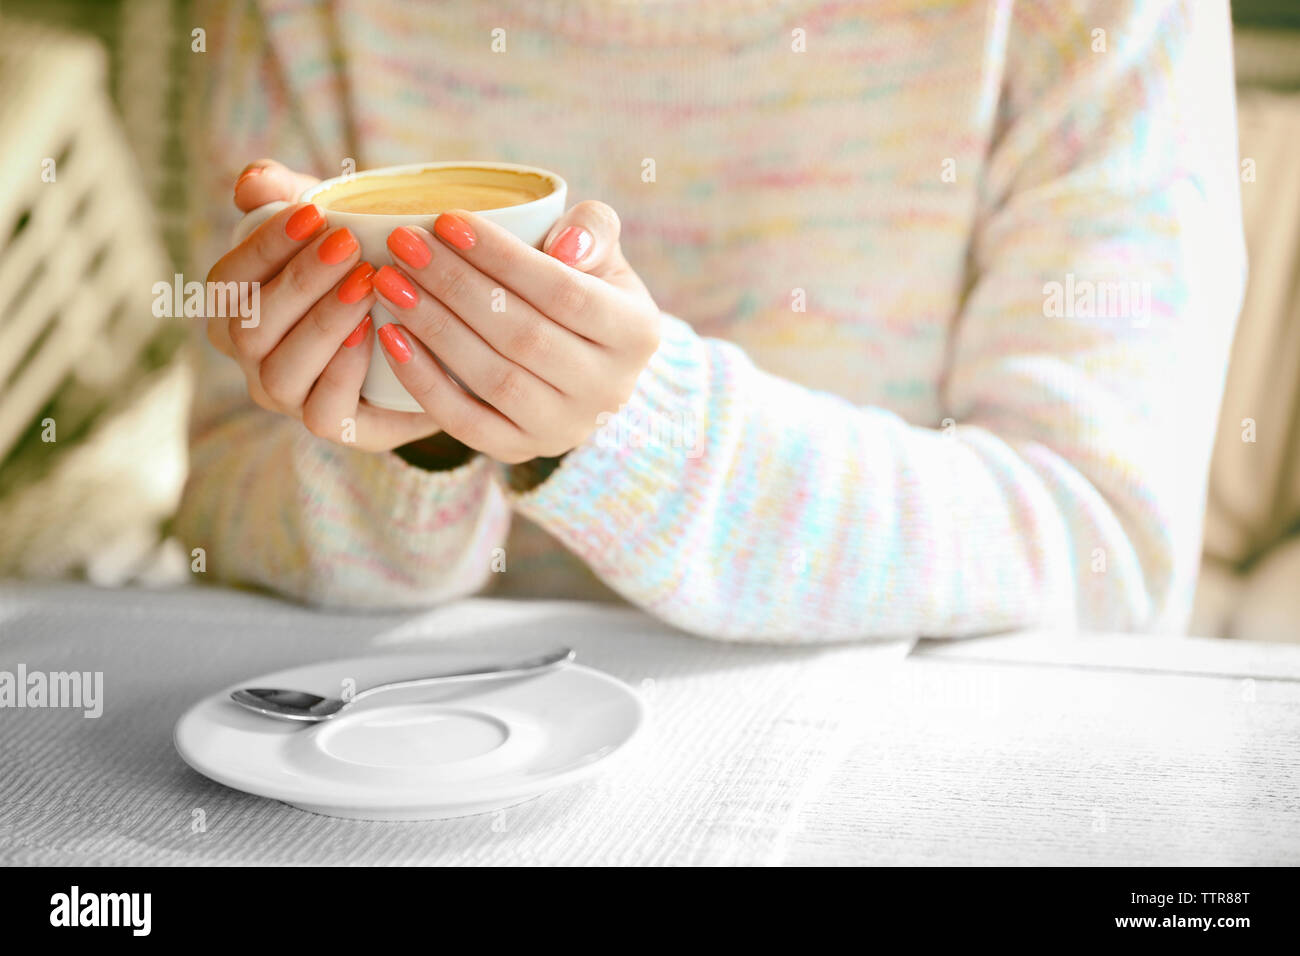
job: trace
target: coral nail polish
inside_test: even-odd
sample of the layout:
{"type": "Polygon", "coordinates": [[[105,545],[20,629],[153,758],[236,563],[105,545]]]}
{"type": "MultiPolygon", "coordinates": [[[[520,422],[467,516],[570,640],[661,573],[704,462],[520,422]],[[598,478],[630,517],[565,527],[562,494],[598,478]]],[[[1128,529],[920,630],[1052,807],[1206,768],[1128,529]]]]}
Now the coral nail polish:
{"type": "Polygon", "coordinates": [[[469,224],[463,219],[451,213],[444,213],[436,219],[434,231],[441,238],[456,248],[464,250],[473,247],[476,241],[476,236],[469,224]]]}
{"type": "Polygon", "coordinates": [[[234,186],[235,192],[244,182],[261,174],[265,171],[265,167],[259,166],[254,166],[248,168],[241,173],[236,180],[234,186]]]}
{"type": "Polygon", "coordinates": [[[314,205],[310,204],[298,210],[286,221],[285,232],[292,239],[299,241],[303,240],[313,235],[324,221],[322,214],[314,205]]]}
{"type": "Polygon", "coordinates": [[[569,226],[560,233],[552,244],[549,254],[568,265],[573,266],[587,255],[594,243],[592,235],[586,230],[577,226],[569,226]]]}
{"type": "Polygon", "coordinates": [[[362,261],[353,269],[339,287],[337,295],[341,303],[350,304],[357,302],[372,291],[372,278],[375,273],[374,267],[368,262],[362,261]]]}
{"type": "Polygon", "coordinates": [[[393,323],[389,323],[379,328],[377,334],[386,351],[398,364],[405,364],[412,359],[413,353],[404,335],[399,331],[400,327],[393,323]]]}
{"type": "Polygon", "coordinates": [[[372,280],[375,287],[382,295],[400,307],[406,309],[414,308],[419,303],[415,288],[398,272],[390,266],[383,266],[375,275],[372,280]]]}
{"type": "Polygon", "coordinates": [[[372,318],[368,313],[363,320],[351,334],[344,340],[343,345],[346,348],[353,348],[359,345],[363,341],[370,330],[372,325],[372,318]]]}
{"type": "Polygon", "coordinates": [[[411,229],[403,226],[396,229],[390,234],[387,240],[387,246],[397,258],[415,268],[423,268],[431,261],[432,253],[424,241],[411,229]]]}
{"type": "Polygon", "coordinates": [[[358,247],[357,240],[347,228],[343,227],[336,230],[327,236],[317,249],[318,258],[325,264],[337,264],[350,256],[358,247]]]}

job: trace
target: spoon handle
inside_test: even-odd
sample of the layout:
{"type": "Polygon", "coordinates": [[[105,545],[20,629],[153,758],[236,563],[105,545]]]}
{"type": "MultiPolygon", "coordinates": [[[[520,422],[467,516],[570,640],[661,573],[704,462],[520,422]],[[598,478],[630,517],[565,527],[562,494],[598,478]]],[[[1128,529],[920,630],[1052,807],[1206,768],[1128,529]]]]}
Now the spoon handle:
{"type": "Polygon", "coordinates": [[[524,676],[552,668],[571,661],[575,658],[575,652],[570,648],[565,648],[528,660],[486,668],[480,667],[457,672],[450,672],[428,677],[385,683],[368,688],[353,695],[350,704],[373,694],[394,690],[428,686],[451,681],[469,681],[489,679],[500,679],[517,676],[524,676]]]}

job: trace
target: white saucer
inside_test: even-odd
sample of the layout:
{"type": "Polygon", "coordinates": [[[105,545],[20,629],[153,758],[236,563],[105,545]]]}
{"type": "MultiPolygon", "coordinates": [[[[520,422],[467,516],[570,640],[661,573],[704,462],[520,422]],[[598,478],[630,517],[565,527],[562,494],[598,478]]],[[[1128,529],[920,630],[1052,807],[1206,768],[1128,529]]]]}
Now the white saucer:
{"type": "MultiPolygon", "coordinates": [[[[610,676],[573,663],[540,676],[516,680],[455,684],[439,690],[398,691],[363,700],[331,720],[308,726],[252,714],[229,699],[230,687],[199,702],[182,716],[174,730],[174,743],[182,758],[194,769],[219,783],[324,815],[368,820],[428,820],[483,813],[514,805],[595,774],[604,761],[631,741],[645,718],[641,700],[630,687],[610,676]]],[[[238,686],[282,687],[339,697],[347,679],[357,691],[375,683],[433,674],[487,661],[451,651],[435,654],[367,657],[323,662],[244,680],[238,686]]]]}

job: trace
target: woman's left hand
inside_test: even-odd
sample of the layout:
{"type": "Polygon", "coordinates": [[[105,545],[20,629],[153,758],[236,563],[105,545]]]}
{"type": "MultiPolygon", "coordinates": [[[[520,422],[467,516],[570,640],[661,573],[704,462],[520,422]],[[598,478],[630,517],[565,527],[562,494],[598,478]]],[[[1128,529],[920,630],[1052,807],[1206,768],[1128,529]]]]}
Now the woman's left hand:
{"type": "Polygon", "coordinates": [[[432,233],[417,227],[400,227],[389,234],[388,247],[402,267],[384,266],[373,278],[374,289],[397,321],[377,330],[389,363],[402,384],[449,436],[507,465],[563,454],[585,441],[598,426],[601,412],[615,413],[630,396],[641,373],[659,345],[660,310],[620,252],[618,215],[603,203],[586,202],[573,207],[552,230],[542,250],[533,249],[497,225],[469,212],[448,212],[439,216],[432,233]],[[434,355],[482,401],[464,392],[433,359],[434,355]]]}

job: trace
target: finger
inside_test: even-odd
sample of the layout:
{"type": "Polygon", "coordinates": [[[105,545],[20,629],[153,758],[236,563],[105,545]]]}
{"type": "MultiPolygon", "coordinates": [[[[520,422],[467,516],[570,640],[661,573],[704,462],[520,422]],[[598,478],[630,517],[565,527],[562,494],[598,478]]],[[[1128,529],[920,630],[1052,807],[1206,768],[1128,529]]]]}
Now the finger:
{"type": "Polygon", "coordinates": [[[437,363],[426,347],[405,327],[397,323],[387,323],[376,331],[392,371],[408,392],[449,435],[467,446],[504,462],[515,463],[531,459],[525,434],[499,411],[467,394],[437,363]]]}
{"type": "MultiPolygon", "coordinates": [[[[291,206],[275,214],[214,264],[206,279],[209,284],[233,282],[264,282],[281,271],[290,258],[324,227],[324,218],[313,205],[291,206]]],[[[230,333],[231,323],[221,318],[212,318],[207,323],[206,331],[209,341],[226,356],[237,357],[230,333]]],[[[259,290],[259,323],[261,307],[259,290]]]]}
{"type": "Polygon", "coordinates": [[[223,255],[211,269],[206,280],[210,282],[239,281],[267,282],[283,269],[290,259],[325,228],[325,217],[314,204],[296,204],[280,211],[258,227],[243,241],[223,255]]]}
{"type": "Polygon", "coordinates": [[[600,348],[539,313],[535,308],[435,240],[431,234],[418,227],[398,227],[389,236],[387,246],[417,284],[452,311],[498,353],[526,369],[564,394],[590,381],[598,371],[600,348]]]}
{"type": "Polygon", "coordinates": [[[365,451],[385,451],[436,433],[439,427],[427,413],[409,413],[377,408],[361,400],[361,392],[375,345],[372,320],[366,315],[354,341],[352,335],[335,353],[320,374],[303,406],[302,421],[311,433],[337,444],[353,446],[365,451]]]}
{"type": "Polygon", "coordinates": [[[272,159],[260,159],[246,166],[235,180],[234,189],[234,203],[241,211],[246,212],[273,201],[292,202],[306,190],[320,181],[315,177],[294,171],[272,159]]]}
{"type": "Polygon", "coordinates": [[[613,208],[602,202],[588,200],[575,205],[556,222],[541,245],[543,251],[569,266],[589,274],[598,275],[607,268],[617,268],[625,265],[619,242],[621,227],[619,217],[613,208]]]}
{"type": "Polygon", "coordinates": [[[471,213],[456,211],[441,214],[436,220],[433,233],[444,245],[481,271],[531,304],[537,311],[579,335],[603,345],[623,344],[619,325],[613,318],[617,310],[609,305],[613,291],[599,279],[570,268],[551,256],[529,246],[498,225],[471,213]]]}
{"type": "Polygon", "coordinates": [[[261,362],[289,331],[331,288],[348,274],[360,259],[360,246],[354,235],[344,226],[320,235],[294,256],[272,280],[261,288],[258,321],[248,328],[238,316],[230,320],[229,333],[237,355],[247,361],[261,362]]]}
{"type": "Polygon", "coordinates": [[[266,394],[284,407],[301,408],[318,378],[341,348],[354,349],[370,336],[368,310],[375,300],[371,284],[374,268],[363,260],[342,280],[317,301],[270,352],[259,365],[259,380],[266,394]]]}
{"type": "Polygon", "coordinates": [[[390,266],[385,266],[374,276],[375,291],[388,302],[391,312],[471,390],[515,424],[526,430],[536,430],[559,411],[562,395],[554,387],[496,351],[452,311],[436,299],[416,287],[405,274],[390,266]]]}
{"type": "Polygon", "coordinates": [[[357,418],[360,402],[360,393],[368,367],[373,346],[373,338],[369,333],[374,325],[370,315],[365,315],[357,329],[358,335],[350,346],[340,345],[313,382],[308,395],[302,405],[302,423],[312,434],[340,444],[347,443],[349,438],[357,438],[357,418]],[[352,434],[347,434],[350,426],[352,434]]]}
{"type": "MultiPolygon", "coordinates": [[[[380,408],[361,401],[357,410],[357,446],[368,451],[387,451],[438,434],[442,428],[425,412],[413,413],[380,408]]],[[[371,336],[371,349],[378,347],[371,336]]]]}

